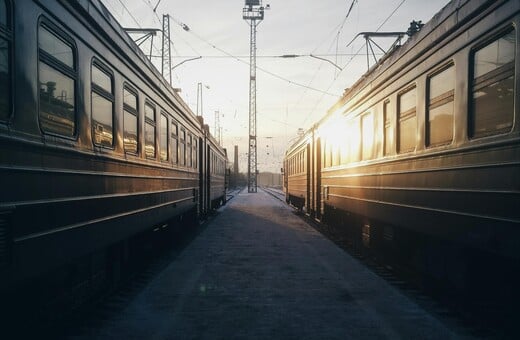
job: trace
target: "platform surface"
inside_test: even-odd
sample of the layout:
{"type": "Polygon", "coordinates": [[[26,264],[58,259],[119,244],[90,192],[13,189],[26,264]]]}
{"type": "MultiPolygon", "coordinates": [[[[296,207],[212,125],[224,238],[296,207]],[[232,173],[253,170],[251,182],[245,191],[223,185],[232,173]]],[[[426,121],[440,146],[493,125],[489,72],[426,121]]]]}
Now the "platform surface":
{"type": "Polygon", "coordinates": [[[196,239],[184,249],[182,253],[148,284],[124,310],[105,322],[98,328],[81,335],[76,338],[129,339],[458,339],[466,337],[456,333],[364,266],[317,232],[282,202],[260,190],[252,195],[243,191],[225,206],[196,239]]]}

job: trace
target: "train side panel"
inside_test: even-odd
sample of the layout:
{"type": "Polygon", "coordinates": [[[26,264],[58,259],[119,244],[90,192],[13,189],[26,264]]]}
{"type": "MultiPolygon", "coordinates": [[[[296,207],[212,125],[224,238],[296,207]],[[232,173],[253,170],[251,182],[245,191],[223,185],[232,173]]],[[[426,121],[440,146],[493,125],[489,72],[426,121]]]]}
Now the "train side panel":
{"type": "MultiPolygon", "coordinates": [[[[0,139],[2,146],[0,157],[0,174],[2,190],[0,194],[1,231],[6,237],[0,246],[1,262],[8,277],[2,284],[7,286],[123,240],[144,230],[169,223],[178,224],[177,216],[197,214],[203,165],[198,159],[202,134],[201,123],[164,81],[102,5],[95,0],[76,2],[49,1],[44,3],[27,1],[12,4],[13,15],[12,54],[17,63],[11,62],[13,83],[13,111],[0,117],[0,139]],[[70,60],[61,57],[43,43],[42,39],[53,41],[70,55],[70,60]]],[[[215,150],[225,159],[222,149],[216,145],[215,150]]]]}

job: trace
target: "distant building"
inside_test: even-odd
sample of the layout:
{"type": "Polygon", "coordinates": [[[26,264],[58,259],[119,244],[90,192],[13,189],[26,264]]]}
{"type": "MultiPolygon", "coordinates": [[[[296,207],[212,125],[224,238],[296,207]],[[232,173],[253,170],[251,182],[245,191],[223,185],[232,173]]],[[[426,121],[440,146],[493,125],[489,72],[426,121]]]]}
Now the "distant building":
{"type": "Polygon", "coordinates": [[[277,187],[281,187],[282,185],[282,175],[279,173],[263,172],[259,172],[257,178],[257,184],[260,186],[277,187]]]}

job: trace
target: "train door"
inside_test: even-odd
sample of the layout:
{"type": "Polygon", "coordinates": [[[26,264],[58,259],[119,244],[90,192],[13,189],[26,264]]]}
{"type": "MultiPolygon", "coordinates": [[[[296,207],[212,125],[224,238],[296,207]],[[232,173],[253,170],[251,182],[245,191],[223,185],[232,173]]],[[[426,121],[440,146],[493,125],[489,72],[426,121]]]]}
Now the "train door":
{"type": "Polygon", "coordinates": [[[321,138],[317,138],[316,143],[316,155],[315,162],[316,174],[315,172],[316,181],[314,190],[315,200],[315,216],[317,219],[321,219],[321,163],[321,138]]]}
{"type": "Polygon", "coordinates": [[[305,210],[306,208],[306,213],[310,213],[311,209],[311,180],[310,182],[311,176],[311,151],[310,144],[307,144],[306,151],[305,167],[306,179],[306,199],[305,201],[306,205],[305,210]]]}
{"type": "Polygon", "coordinates": [[[205,208],[204,204],[205,196],[205,182],[204,173],[205,167],[204,156],[205,146],[203,137],[200,136],[198,146],[199,144],[198,154],[199,176],[199,185],[200,191],[198,201],[199,208],[200,214],[205,214],[205,208]]]}
{"type": "Polygon", "coordinates": [[[287,160],[284,160],[283,165],[282,171],[283,177],[283,186],[284,192],[286,195],[286,199],[287,201],[288,193],[288,169],[287,160]]]}
{"type": "Polygon", "coordinates": [[[211,176],[212,158],[211,149],[209,143],[208,144],[206,148],[206,199],[205,206],[207,207],[208,211],[211,210],[211,176]]]}

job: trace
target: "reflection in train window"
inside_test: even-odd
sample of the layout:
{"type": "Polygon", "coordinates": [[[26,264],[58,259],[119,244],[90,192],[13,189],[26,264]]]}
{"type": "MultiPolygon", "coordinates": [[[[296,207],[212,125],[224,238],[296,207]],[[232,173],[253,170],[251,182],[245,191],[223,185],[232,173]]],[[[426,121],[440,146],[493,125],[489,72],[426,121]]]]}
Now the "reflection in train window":
{"type": "Polygon", "coordinates": [[[123,122],[124,130],[124,148],[126,152],[137,154],[138,150],[138,121],[137,98],[137,93],[125,87],[123,91],[124,113],[124,118],[123,122]]]}
{"type": "Polygon", "coordinates": [[[107,93],[112,93],[113,89],[112,84],[112,76],[109,71],[107,73],[107,68],[97,64],[95,64],[99,62],[95,62],[92,67],[92,83],[107,93]]]}
{"type": "Polygon", "coordinates": [[[65,41],[60,37],[59,37],[44,26],[40,24],[38,41],[40,50],[45,51],[47,55],[60,62],[64,65],[70,68],[74,68],[74,59],[73,50],[71,44],[65,41]]]}
{"type": "Polygon", "coordinates": [[[145,154],[146,158],[155,158],[155,107],[147,102],[145,105],[145,154]]]}
{"type": "Polygon", "coordinates": [[[360,143],[361,145],[360,133],[359,118],[354,118],[347,122],[347,127],[346,129],[348,138],[347,155],[347,162],[355,162],[359,161],[360,157],[360,143]]]}
{"type": "Polygon", "coordinates": [[[383,108],[384,130],[384,154],[385,156],[389,155],[393,153],[393,142],[394,138],[393,133],[390,106],[390,101],[388,100],[383,103],[383,108]]]}
{"type": "Polygon", "coordinates": [[[515,31],[512,29],[505,34],[485,46],[474,52],[473,57],[472,94],[472,106],[471,115],[469,121],[470,125],[469,127],[470,137],[480,137],[509,132],[513,126],[514,106],[514,80],[515,58],[515,31]]]}
{"type": "Polygon", "coordinates": [[[72,44],[67,40],[60,36],[42,23],[39,27],[39,97],[40,101],[39,112],[41,127],[44,132],[54,133],[70,137],[74,135],[75,131],[75,86],[77,77],[74,60],[74,52],[72,44]]]}
{"type": "Polygon", "coordinates": [[[451,143],[453,136],[453,123],[454,101],[455,73],[453,65],[448,66],[450,67],[428,78],[428,99],[426,127],[426,142],[428,146],[447,144],[451,143]]]}
{"type": "Polygon", "coordinates": [[[188,133],[186,147],[186,151],[187,167],[192,167],[192,137],[191,133],[188,133]]]}
{"type": "Polygon", "coordinates": [[[94,144],[110,147],[113,147],[113,104],[114,100],[112,86],[112,76],[107,73],[99,67],[95,62],[92,66],[92,89],[91,93],[92,103],[92,134],[94,144]]]}
{"type": "Polygon", "coordinates": [[[185,166],[186,164],[186,160],[185,156],[186,152],[186,132],[184,128],[181,128],[179,142],[180,142],[179,149],[180,166],[185,166]]]}
{"type": "Polygon", "coordinates": [[[193,168],[197,169],[198,166],[197,161],[198,153],[197,140],[195,136],[194,135],[193,144],[193,168]]]}
{"type": "Polygon", "coordinates": [[[171,132],[172,148],[171,146],[172,152],[172,160],[174,164],[178,164],[178,126],[176,122],[172,121],[171,128],[171,132]]]}
{"type": "Polygon", "coordinates": [[[398,95],[398,114],[397,118],[398,122],[397,129],[398,127],[397,137],[398,144],[397,147],[399,153],[414,151],[416,146],[417,134],[416,104],[416,87],[398,95]]]}
{"type": "MultiPolygon", "coordinates": [[[[331,167],[332,165],[332,144],[329,142],[325,142],[325,147],[324,145],[325,150],[324,155],[324,167],[331,167]]],[[[296,171],[297,173],[297,170],[296,171]]]]}
{"type": "Polygon", "coordinates": [[[375,150],[374,139],[375,138],[374,131],[374,122],[373,113],[369,112],[362,116],[361,121],[361,125],[362,139],[361,138],[362,145],[362,159],[365,160],[373,159],[375,154],[375,150]]]}
{"type": "Polygon", "coordinates": [[[10,59],[11,49],[12,31],[10,25],[10,20],[9,2],[6,3],[4,0],[0,0],[0,27],[3,29],[0,29],[0,121],[8,120],[11,112],[11,64],[10,59]]]}
{"type": "Polygon", "coordinates": [[[168,161],[169,152],[168,147],[168,120],[166,115],[162,113],[161,115],[160,122],[159,142],[160,150],[160,157],[161,161],[168,161]]]}

